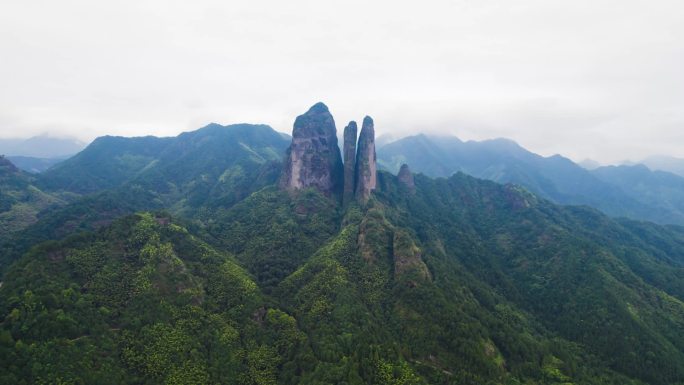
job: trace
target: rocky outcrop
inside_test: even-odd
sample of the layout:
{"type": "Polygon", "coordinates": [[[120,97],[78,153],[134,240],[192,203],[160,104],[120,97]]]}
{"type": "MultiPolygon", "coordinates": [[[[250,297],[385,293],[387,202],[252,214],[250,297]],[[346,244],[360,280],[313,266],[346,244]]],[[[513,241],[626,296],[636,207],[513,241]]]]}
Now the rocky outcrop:
{"type": "Polygon", "coordinates": [[[322,103],[317,103],[304,114],[297,117],[294,124],[292,142],[287,151],[284,170],[279,183],[281,188],[290,191],[313,187],[329,196],[341,193],[343,186],[343,166],[336,133],[335,122],[326,105],[322,103]]]}
{"type": "Polygon", "coordinates": [[[398,174],[398,179],[400,183],[404,185],[407,189],[413,193],[415,192],[415,184],[413,175],[410,170],[409,166],[403,163],[398,174]]]}
{"type": "Polygon", "coordinates": [[[355,176],[356,154],[357,130],[357,126],[356,122],[352,121],[345,127],[343,136],[344,172],[343,204],[346,206],[351,200],[353,200],[355,188],[355,176]]]}
{"type": "Polygon", "coordinates": [[[283,172],[279,184],[281,188],[290,191],[313,187],[329,196],[341,197],[344,206],[355,199],[363,203],[367,201],[377,184],[377,173],[374,124],[372,118],[365,116],[357,142],[357,124],[352,120],[345,128],[343,138],[344,165],[337,142],[335,123],[327,107],[322,103],[318,103],[296,119],[293,131],[292,142],[287,151],[283,172]]]}
{"type": "Polygon", "coordinates": [[[367,115],[363,121],[362,128],[358,139],[356,163],[356,197],[362,202],[367,201],[370,196],[371,191],[376,188],[377,178],[376,154],[375,149],[375,137],[373,120],[367,115]]]}

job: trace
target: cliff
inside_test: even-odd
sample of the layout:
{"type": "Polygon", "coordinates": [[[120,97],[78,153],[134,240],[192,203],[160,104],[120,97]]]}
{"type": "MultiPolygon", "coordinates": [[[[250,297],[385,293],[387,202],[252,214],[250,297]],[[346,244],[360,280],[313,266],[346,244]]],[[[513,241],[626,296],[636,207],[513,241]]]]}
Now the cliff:
{"type": "Polygon", "coordinates": [[[376,188],[377,180],[377,169],[376,162],[375,141],[374,124],[371,117],[365,116],[358,141],[358,147],[356,161],[356,198],[363,202],[367,201],[370,196],[371,191],[376,188]]]}
{"type": "Polygon", "coordinates": [[[280,187],[290,191],[313,187],[329,196],[340,193],[343,187],[343,165],[337,139],[335,122],[327,107],[322,103],[317,103],[304,114],[297,117],[294,124],[291,144],[287,151],[283,174],[279,183],[280,187]]]}

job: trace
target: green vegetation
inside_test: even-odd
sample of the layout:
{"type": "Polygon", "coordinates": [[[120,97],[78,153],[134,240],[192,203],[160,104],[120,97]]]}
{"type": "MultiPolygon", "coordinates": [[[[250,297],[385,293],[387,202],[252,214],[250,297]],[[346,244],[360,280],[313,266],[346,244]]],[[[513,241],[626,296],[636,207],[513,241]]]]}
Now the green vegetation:
{"type": "Polygon", "coordinates": [[[196,238],[164,216],[142,214],[121,219],[98,233],[46,244],[34,249],[13,267],[7,275],[18,278],[5,283],[2,289],[2,312],[4,316],[1,353],[4,364],[1,383],[137,383],[144,382],[177,384],[234,383],[265,383],[276,375],[275,368],[280,353],[285,354],[303,337],[287,314],[274,309],[266,311],[265,321],[257,317],[265,304],[258,287],[231,257],[218,252],[196,238]]]}
{"type": "Polygon", "coordinates": [[[58,207],[65,204],[64,200],[57,196],[46,193],[34,186],[36,178],[19,170],[9,161],[4,157],[0,156],[0,243],[6,241],[14,234],[37,222],[40,214],[47,209],[58,207]]]}
{"type": "MultiPolygon", "coordinates": [[[[139,165],[116,186],[75,199],[61,208],[37,214],[34,223],[9,235],[2,250],[3,273],[0,288],[0,383],[17,384],[428,384],[684,384],[684,229],[627,220],[615,220],[587,207],[559,207],[514,185],[501,185],[460,174],[434,180],[417,174],[412,192],[385,171],[378,174],[378,187],[367,202],[345,205],[312,189],[289,193],[276,188],[283,137],[262,126],[210,126],[197,132],[183,134],[147,162],[133,156],[116,159],[139,165]]],[[[11,208],[23,205],[14,192],[34,191],[26,179],[12,180],[16,187],[0,190],[11,208]]],[[[53,191],[68,191],[71,182],[55,186],[53,191]]]]}
{"type": "MultiPolygon", "coordinates": [[[[257,190],[276,181],[281,168],[279,161],[288,141],[268,126],[243,124],[227,126],[212,124],[199,130],[182,134],[175,138],[157,138],[153,137],[133,138],[105,137],[97,139],[81,153],[36,178],[36,183],[69,203],[60,208],[51,208],[40,213],[41,221],[29,220],[21,227],[12,225],[13,232],[0,232],[0,273],[33,245],[41,241],[60,238],[79,231],[91,231],[108,224],[118,217],[139,211],[165,209],[178,216],[191,217],[233,205],[257,190]]],[[[25,218],[24,211],[17,210],[7,216],[25,218]]],[[[3,224],[0,212],[0,231],[3,224]]]]}

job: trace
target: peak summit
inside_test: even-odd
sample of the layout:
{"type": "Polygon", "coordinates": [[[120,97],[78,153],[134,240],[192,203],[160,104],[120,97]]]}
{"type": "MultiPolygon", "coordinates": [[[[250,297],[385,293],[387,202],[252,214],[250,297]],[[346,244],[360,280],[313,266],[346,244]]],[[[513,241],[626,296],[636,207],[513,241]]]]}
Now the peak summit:
{"type": "Polygon", "coordinates": [[[329,113],[329,110],[327,106],[322,102],[318,102],[312,106],[307,112],[306,114],[317,113],[329,113]]]}
{"type": "Polygon", "coordinates": [[[341,154],[338,145],[336,129],[334,120],[327,107],[322,103],[317,103],[304,114],[296,118],[293,129],[292,142],[287,152],[285,167],[280,183],[281,188],[289,190],[295,190],[314,187],[327,195],[338,194],[342,189],[343,170],[341,154]]]}

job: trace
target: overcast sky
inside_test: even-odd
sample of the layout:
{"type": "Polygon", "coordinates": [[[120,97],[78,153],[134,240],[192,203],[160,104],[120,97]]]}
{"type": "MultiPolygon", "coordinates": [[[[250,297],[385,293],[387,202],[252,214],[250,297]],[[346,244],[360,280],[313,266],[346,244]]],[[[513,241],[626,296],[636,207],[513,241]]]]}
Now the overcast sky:
{"type": "Polygon", "coordinates": [[[317,101],[324,101],[334,114],[339,131],[349,119],[361,120],[366,113],[374,117],[377,133],[401,136],[419,132],[452,134],[464,139],[509,138],[542,155],[559,153],[577,160],[590,158],[605,162],[663,154],[684,157],[684,3],[680,0],[586,0],[355,1],[295,0],[281,1],[144,1],[0,0],[0,137],[27,137],[35,134],[70,135],[87,141],[101,135],[175,135],[210,123],[265,123],[289,133],[295,117],[317,101]]]}

